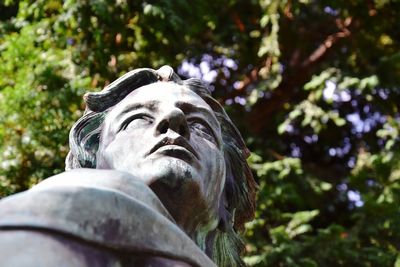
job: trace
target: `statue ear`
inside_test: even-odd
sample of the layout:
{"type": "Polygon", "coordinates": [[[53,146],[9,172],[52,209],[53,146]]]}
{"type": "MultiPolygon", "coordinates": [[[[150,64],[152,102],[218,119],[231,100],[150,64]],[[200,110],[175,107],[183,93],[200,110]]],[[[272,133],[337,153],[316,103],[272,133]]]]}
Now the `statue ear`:
{"type": "Polygon", "coordinates": [[[65,162],[65,169],[66,171],[74,169],[82,168],[82,167],[79,162],[70,150],[69,153],[67,155],[65,162]]]}
{"type": "Polygon", "coordinates": [[[96,164],[96,154],[98,149],[101,129],[102,128],[102,124],[105,118],[105,112],[98,113],[90,111],[88,111],[72,126],[70,133],[69,141],[70,147],[70,152],[66,160],[66,170],[77,168],[95,168],[96,164]]]}

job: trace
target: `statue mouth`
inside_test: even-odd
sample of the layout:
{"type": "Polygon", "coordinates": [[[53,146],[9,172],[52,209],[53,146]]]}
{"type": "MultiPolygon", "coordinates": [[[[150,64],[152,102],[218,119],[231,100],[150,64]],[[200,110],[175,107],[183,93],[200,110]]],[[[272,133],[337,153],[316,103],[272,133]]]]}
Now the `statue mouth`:
{"type": "Polygon", "coordinates": [[[199,160],[199,156],[198,154],[193,148],[183,137],[179,137],[174,139],[167,137],[165,137],[152,148],[148,154],[148,155],[152,154],[156,152],[165,155],[182,159],[186,161],[188,160],[191,161],[195,159],[199,160]]]}

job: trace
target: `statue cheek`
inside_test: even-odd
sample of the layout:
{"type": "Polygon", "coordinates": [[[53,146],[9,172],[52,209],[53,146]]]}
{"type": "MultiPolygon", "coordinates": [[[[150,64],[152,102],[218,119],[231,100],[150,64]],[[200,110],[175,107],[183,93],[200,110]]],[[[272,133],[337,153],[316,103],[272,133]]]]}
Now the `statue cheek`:
{"type": "Polygon", "coordinates": [[[221,153],[218,158],[219,162],[218,164],[219,168],[218,172],[217,177],[219,177],[218,182],[218,186],[220,190],[218,193],[222,193],[225,183],[226,175],[226,171],[225,160],[221,153]]]}
{"type": "Polygon", "coordinates": [[[225,182],[226,171],[225,162],[223,157],[221,153],[214,153],[214,157],[210,156],[207,162],[207,166],[205,166],[208,173],[205,176],[206,181],[205,181],[205,187],[207,198],[215,200],[213,201],[218,201],[223,190],[225,182]]]}
{"type": "Polygon", "coordinates": [[[126,147],[120,146],[117,138],[105,147],[102,147],[98,152],[98,162],[97,166],[100,167],[111,169],[116,169],[119,167],[114,164],[123,164],[124,160],[127,158],[122,155],[125,155],[126,150],[125,152],[126,147]]]}

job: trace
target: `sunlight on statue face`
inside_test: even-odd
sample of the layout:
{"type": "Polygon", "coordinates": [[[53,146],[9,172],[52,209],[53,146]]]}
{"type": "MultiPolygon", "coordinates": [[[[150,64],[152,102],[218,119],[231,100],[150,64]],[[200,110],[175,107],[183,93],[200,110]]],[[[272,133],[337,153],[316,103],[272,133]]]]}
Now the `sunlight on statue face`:
{"type": "Polygon", "coordinates": [[[97,159],[97,168],[113,169],[130,173],[150,186],[160,198],[178,222],[189,218],[178,218],[184,216],[193,216],[191,210],[202,209],[214,215],[217,213],[225,179],[225,164],[222,149],[222,142],[220,125],[208,104],[199,96],[189,89],[171,82],[159,82],[142,87],[132,92],[109,112],[104,122],[97,159]]]}

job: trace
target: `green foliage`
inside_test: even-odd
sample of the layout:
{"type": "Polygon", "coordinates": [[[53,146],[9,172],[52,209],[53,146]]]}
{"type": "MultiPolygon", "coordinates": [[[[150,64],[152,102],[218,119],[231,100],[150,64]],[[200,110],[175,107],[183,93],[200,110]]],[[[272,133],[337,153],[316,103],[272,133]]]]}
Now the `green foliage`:
{"type": "Polygon", "coordinates": [[[251,266],[400,266],[400,218],[398,204],[400,200],[400,155],[399,151],[400,115],[400,41],[397,22],[400,15],[400,1],[314,1],[264,0],[242,1],[233,0],[195,1],[57,0],[10,0],[0,5],[0,197],[28,188],[39,181],[63,170],[65,156],[68,150],[68,130],[83,111],[81,98],[85,91],[98,90],[125,72],[138,67],[157,67],[168,63],[186,77],[195,69],[195,74],[209,80],[215,97],[221,101],[246,138],[252,153],[249,160],[259,185],[258,204],[255,221],[247,223],[245,261],[251,266]]]}
{"type": "Polygon", "coordinates": [[[28,24],[21,29],[19,33],[11,33],[2,40],[1,62],[5,62],[0,67],[1,76],[0,81],[1,94],[0,99],[1,110],[0,123],[0,159],[1,163],[0,176],[0,195],[5,195],[28,188],[42,179],[62,171],[64,159],[68,151],[67,132],[74,120],[76,120],[81,112],[80,97],[90,81],[89,77],[81,77],[75,74],[69,56],[70,52],[52,46],[51,36],[47,30],[50,21],[43,20],[38,23],[28,24]]]}

